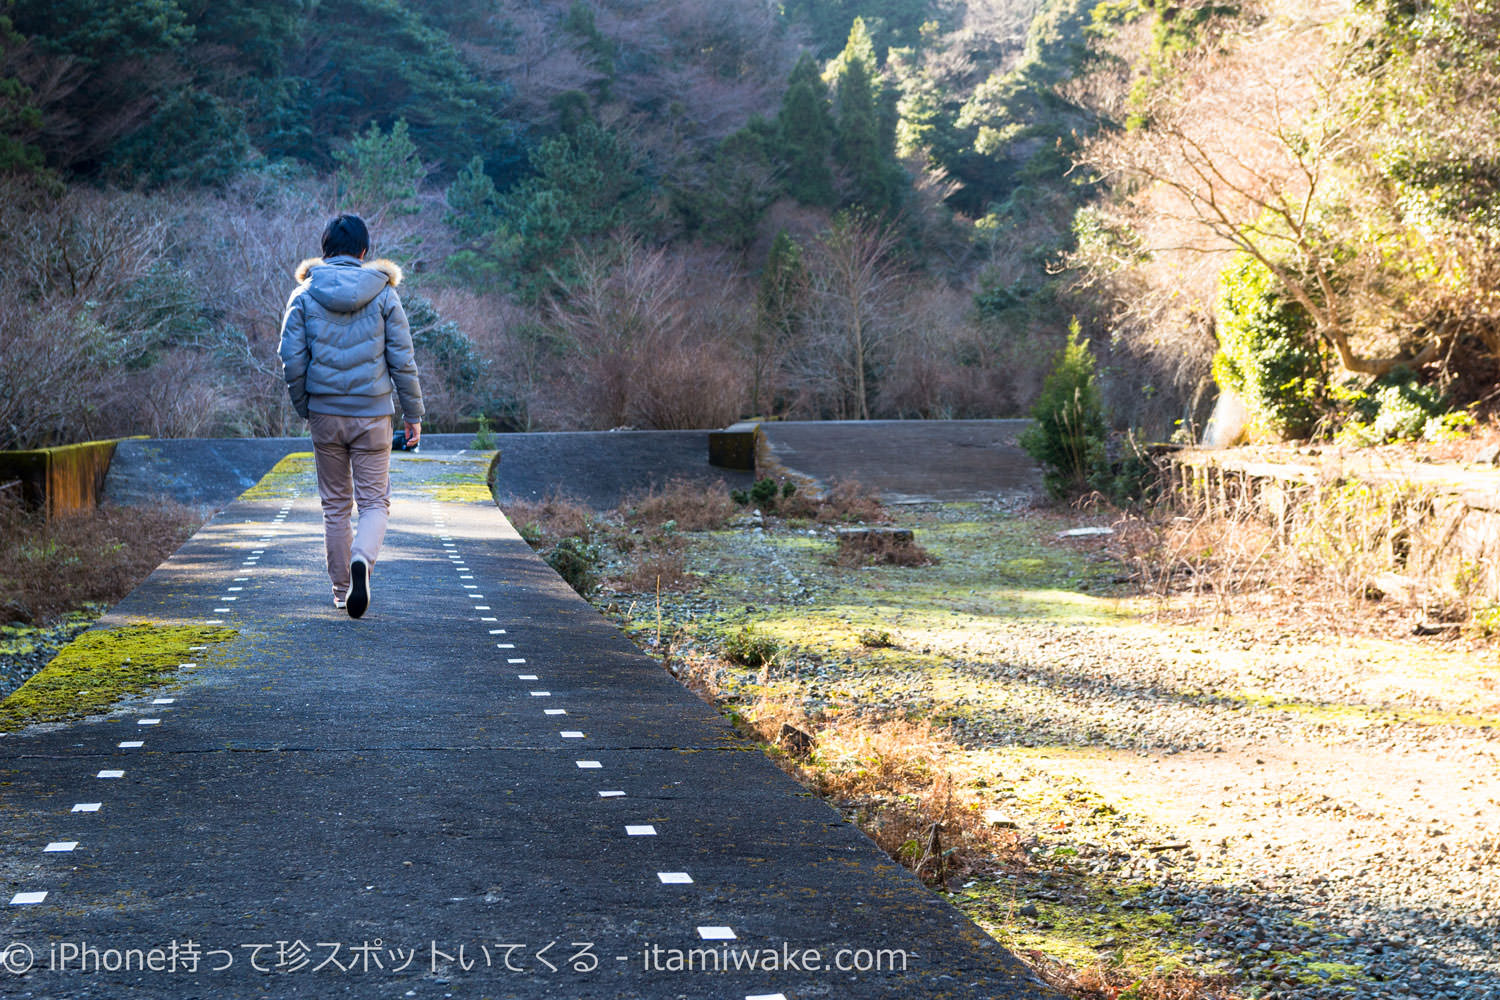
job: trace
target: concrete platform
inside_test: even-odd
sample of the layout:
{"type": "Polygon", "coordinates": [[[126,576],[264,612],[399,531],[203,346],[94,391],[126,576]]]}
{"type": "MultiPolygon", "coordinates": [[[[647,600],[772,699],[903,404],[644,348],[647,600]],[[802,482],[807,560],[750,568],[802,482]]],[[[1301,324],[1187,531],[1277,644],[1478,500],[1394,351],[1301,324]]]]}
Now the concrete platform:
{"type": "Polygon", "coordinates": [[[826,486],[842,480],[853,480],[878,491],[887,502],[989,500],[1041,492],[1042,479],[1034,461],[1018,446],[1018,438],[1033,422],[1025,419],[1004,420],[767,422],[761,425],[773,458],[790,471],[807,476],[826,486]]]}
{"type": "Polygon", "coordinates": [[[357,622],[332,608],[322,564],[321,521],[311,480],[288,487],[287,497],[231,503],[99,625],[225,623],[238,638],[206,652],[160,705],[150,692],[102,717],[0,737],[0,996],[43,998],[662,998],[1051,998],[1012,957],[740,737],[577,596],[527,548],[493,504],[438,501],[458,461],[482,477],[485,460],[454,455],[449,463],[396,461],[399,487],[367,617],[357,622]],[[740,963],[732,972],[673,971],[694,949],[700,962],[740,963]],[[822,962],[880,963],[886,968],[809,971],[811,948],[822,962]]]}

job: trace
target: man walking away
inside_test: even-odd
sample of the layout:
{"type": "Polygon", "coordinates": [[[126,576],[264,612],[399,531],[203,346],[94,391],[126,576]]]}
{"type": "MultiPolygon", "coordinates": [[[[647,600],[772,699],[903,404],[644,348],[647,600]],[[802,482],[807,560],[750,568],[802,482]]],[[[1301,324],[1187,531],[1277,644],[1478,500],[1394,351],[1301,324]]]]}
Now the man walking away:
{"type": "Polygon", "coordinates": [[[290,297],[284,317],[279,351],[291,401],[298,415],[309,420],[324,519],[327,566],[336,607],[345,608],[352,618],[361,618],[370,604],[370,577],[386,530],[390,497],[389,468],[395,395],[399,400],[409,447],[419,442],[423,403],[408,321],[396,289],[403,277],[399,267],[386,259],[363,264],[370,245],[367,227],[357,215],[342,215],[328,222],[322,237],[323,257],[303,261],[294,275],[300,283],[290,297]],[[351,530],[350,519],[356,502],[359,514],[356,530],[351,530]]]}

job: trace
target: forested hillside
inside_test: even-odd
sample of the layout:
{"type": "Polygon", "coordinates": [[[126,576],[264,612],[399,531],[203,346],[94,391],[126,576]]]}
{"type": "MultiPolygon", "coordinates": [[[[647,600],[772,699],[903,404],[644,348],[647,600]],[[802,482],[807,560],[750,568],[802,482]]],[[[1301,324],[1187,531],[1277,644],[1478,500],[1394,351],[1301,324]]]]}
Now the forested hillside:
{"type": "Polygon", "coordinates": [[[1241,392],[1267,433],[1409,436],[1460,425],[1448,412],[1485,396],[1494,380],[1497,144],[1495,17],[1477,5],[1168,3],[1164,0],[718,0],[453,0],[429,5],[397,0],[0,0],[0,448],[108,434],[198,435],[295,433],[274,350],[295,263],[315,253],[323,219],[346,209],[369,218],[378,254],[399,260],[437,429],[482,414],[501,428],[703,427],[753,415],[811,418],[1011,416],[1028,410],[1074,316],[1092,342],[1113,424],[1162,437],[1202,419],[1219,383],[1241,392]]]}

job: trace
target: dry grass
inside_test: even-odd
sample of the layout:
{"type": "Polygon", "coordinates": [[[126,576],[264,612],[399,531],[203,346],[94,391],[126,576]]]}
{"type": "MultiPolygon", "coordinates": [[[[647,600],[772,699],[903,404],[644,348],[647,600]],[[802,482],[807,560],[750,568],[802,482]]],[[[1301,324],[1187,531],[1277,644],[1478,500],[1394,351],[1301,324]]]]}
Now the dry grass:
{"type": "Polygon", "coordinates": [[[1122,996],[1134,1000],[1232,1000],[1239,995],[1234,992],[1227,977],[1207,977],[1180,970],[1165,972],[1150,971],[1137,975],[1141,971],[1097,965],[1079,969],[1032,951],[1018,956],[1046,983],[1073,996],[1090,1000],[1119,1000],[1122,996]]]}
{"type": "Polygon", "coordinates": [[[837,553],[834,560],[837,565],[847,568],[875,565],[893,565],[911,567],[934,565],[938,560],[931,553],[913,540],[907,541],[887,533],[852,533],[839,536],[837,553]]]}
{"type": "Polygon", "coordinates": [[[650,551],[642,549],[627,565],[627,569],[612,581],[618,589],[633,593],[669,592],[680,593],[692,590],[701,582],[698,576],[687,570],[685,557],[681,551],[673,550],[650,551]]]}
{"type": "MultiPolygon", "coordinates": [[[[967,782],[961,779],[963,751],[947,732],[927,721],[857,712],[814,718],[803,712],[800,698],[788,690],[769,689],[751,702],[735,705],[735,718],[757,739],[782,749],[777,758],[784,770],[850,815],[881,848],[927,882],[936,885],[1020,859],[1016,832],[994,828],[984,821],[979,802],[964,791],[967,782]],[[811,737],[811,753],[803,753],[782,738],[787,725],[811,737]]],[[[715,703],[723,703],[713,663],[699,659],[691,672],[690,685],[715,703]]]]}
{"type": "Polygon", "coordinates": [[[523,538],[533,545],[554,543],[563,538],[576,538],[586,541],[591,539],[595,530],[595,515],[589,507],[570,498],[553,494],[540,501],[515,500],[507,504],[505,512],[523,538]]]}
{"type": "Polygon", "coordinates": [[[1219,505],[1166,503],[1141,515],[1122,515],[1105,549],[1129,568],[1145,593],[1157,599],[1159,613],[1186,620],[1225,619],[1245,615],[1267,616],[1281,623],[1330,630],[1334,635],[1410,633],[1414,622],[1472,623],[1487,605],[1470,581],[1445,569],[1444,541],[1430,522],[1431,499],[1412,486],[1370,487],[1350,484],[1328,487],[1298,499],[1294,517],[1278,525],[1250,504],[1219,505]]]}
{"type": "Polygon", "coordinates": [[[689,531],[715,530],[722,527],[738,510],[722,484],[706,484],[675,477],[660,488],[632,495],[621,506],[621,513],[625,523],[639,527],[656,527],[673,521],[678,530],[689,531]]]}
{"type": "Polygon", "coordinates": [[[0,623],[15,621],[43,624],[92,602],[114,603],[128,594],[207,520],[202,511],[164,499],[145,507],[106,506],[91,512],[71,513],[48,519],[37,513],[25,511],[14,499],[0,498],[0,623]]]}
{"type": "Polygon", "coordinates": [[[871,489],[853,480],[835,482],[820,501],[815,514],[817,521],[824,523],[842,522],[847,523],[882,523],[888,520],[888,516],[877,494],[871,489]]]}

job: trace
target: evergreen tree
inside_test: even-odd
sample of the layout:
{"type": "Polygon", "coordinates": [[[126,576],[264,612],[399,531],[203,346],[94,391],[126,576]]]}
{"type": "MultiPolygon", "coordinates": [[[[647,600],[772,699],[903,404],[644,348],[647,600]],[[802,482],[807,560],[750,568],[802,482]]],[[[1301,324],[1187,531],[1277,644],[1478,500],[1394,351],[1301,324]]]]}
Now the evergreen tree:
{"type": "Polygon", "coordinates": [[[137,183],[150,187],[173,183],[196,185],[223,184],[234,176],[252,159],[253,153],[242,112],[215,95],[189,86],[167,94],[148,123],[116,145],[108,159],[107,172],[126,184],[137,183]]]}
{"type": "MultiPolygon", "coordinates": [[[[41,111],[33,103],[33,92],[19,79],[0,76],[0,176],[15,174],[35,174],[44,170],[42,152],[31,140],[42,127],[41,111]]],[[[25,44],[25,39],[14,29],[11,21],[4,13],[0,13],[0,65],[5,65],[7,52],[25,44]]]]}
{"type": "Polygon", "coordinates": [[[803,54],[789,78],[789,86],[775,123],[785,164],[784,185],[788,194],[805,204],[827,206],[834,202],[833,180],[829,165],[833,136],[833,123],[827,99],[827,91],[816,62],[810,54],[803,54]]]}
{"type": "Polygon", "coordinates": [[[894,213],[899,204],[899,166],[894,162],[889,132],[882,121],[879,81],[873,46],[862,19],[856,18],[851,28],[848,45],[828,69],[836,84],[838,114],[834,152],[836,160],[849,176],[848,201],[878,214],[894,213]]]}
{"type": "Polygon", "coordinates": [[[485,171],[482,157],[476,155],[458,175],[446,192],[446,201],[451,211],[446,220],[461,237],[471,239],[493,230],[499,221],[497,190],[493,181],[485,171]]]}
{"type": "Polygon", "coordinates": [[[417,186],[429,171],[421,162],[418,149],[404,119],[397,122],[387,135],[373,122],[367,131],[351,140],[347,149],[335,152],[341,201],[377,221],[386,214],[409,215],[417,212],[417,186]]]}
{"type": "Polygon", "coordinates": [[[760,281],[757,296],[757,319],[751,340],[752,386],[751,404],[754,414],[766,415],[775,405],[767,383],[780,357],[797,339],[801,332],[809,287],[808,269],[804,261],[802,248],[784,229],[773,240],[760,281]]]}
{"type": "Polygon", "coordinates": [[[1035,423],[1020,439],[1021,446],[1042,466],[1046,488],[1055,498],[1064,499],[1109,486],[1109,466],[1106,454],[1107,423],[1097,379],[1095,358],[1075,318],[1070,325],[1068,338],[1044,384],[1032,414],[1035,423]]]}

